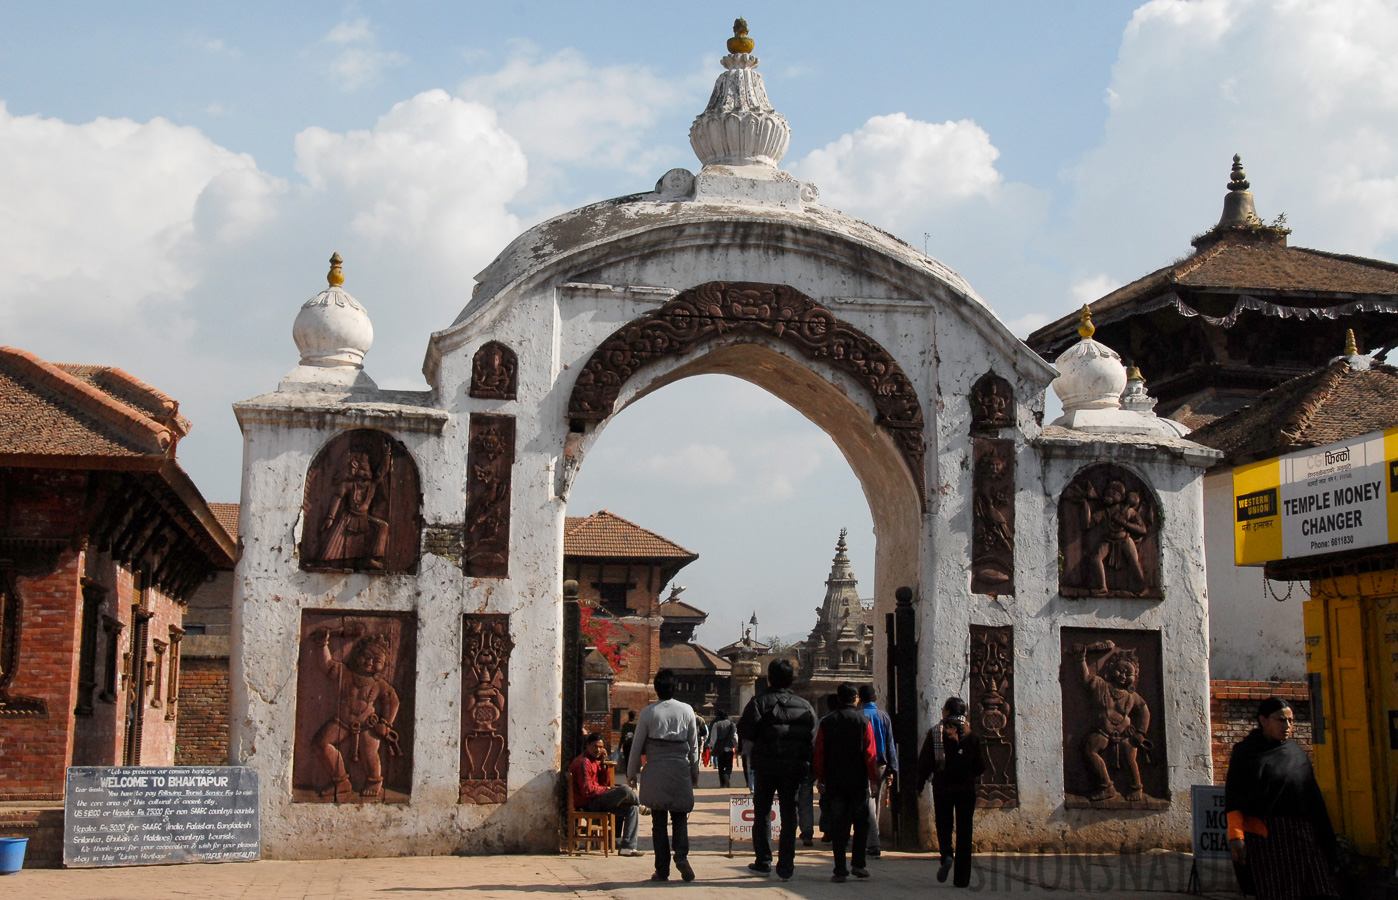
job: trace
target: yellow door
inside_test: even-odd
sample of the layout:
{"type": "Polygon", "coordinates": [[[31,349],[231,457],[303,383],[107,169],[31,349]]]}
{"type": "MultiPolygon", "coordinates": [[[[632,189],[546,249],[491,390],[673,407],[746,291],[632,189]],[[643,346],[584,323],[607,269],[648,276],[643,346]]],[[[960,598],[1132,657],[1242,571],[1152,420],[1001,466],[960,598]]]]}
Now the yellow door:
{"type": "Polygon", "coordinates": [[[1375,796],[1375,773],[1372,754],[1373,737],[1365,663],[1364,617],[1360,602],[1353,596],[1333,597],[1328,600],[1329,610],[1335,734],[1338,769],[1338,784],[1342,817],[1339,830],[1348,835],[1362,854],[1382,857],[1386,840],[1380,843],[1375,796]]]}

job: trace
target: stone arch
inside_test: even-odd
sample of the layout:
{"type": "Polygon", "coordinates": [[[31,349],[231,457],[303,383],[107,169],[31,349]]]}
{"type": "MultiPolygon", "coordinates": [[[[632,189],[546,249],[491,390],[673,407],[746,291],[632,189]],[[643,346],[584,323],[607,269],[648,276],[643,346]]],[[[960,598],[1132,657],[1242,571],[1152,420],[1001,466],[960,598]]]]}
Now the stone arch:
{"type": "Polygon", "coordinates": [[[1131,469],[1112,463],[1096,463],[1079,470],[1061,493],[1058,504],[1060,569],[1059,592],[1066,597],[1133,597],[1156,599],[1162,598],[1161,586],[1159,529],[1162,517],[1160,501],[1148,480],[1131,469]]]}
{"type": "Polygon", "coordinates": [[[567,408],[573,432],[609,417],[626,382],[638,371],[666,357],[679,358],[716,339],[748,337],[780,342],[811,361],[820,361],[850,377],[865,388],[876,413],[876,423],[897,446],[916,487],[920,510],[926,506],[922,409],[914,387],[893,356],[865,333],[842,321],[829,310],[793,287],[777,284],[714,281],[686,290],[659,308],[636,319],[611,334],[593,352],[575,382],[567,408]]]}
{"type": "Polygon", "coordinates": [[[407,448],[393,436],[380,430],[361,428],[343,432],[327,441],[316,455],[307,471],[303,507],[302,537],[299,547],[300,567],[307,571],[416,572],[419,556],[422,496],[418,468],[407,448]]]}

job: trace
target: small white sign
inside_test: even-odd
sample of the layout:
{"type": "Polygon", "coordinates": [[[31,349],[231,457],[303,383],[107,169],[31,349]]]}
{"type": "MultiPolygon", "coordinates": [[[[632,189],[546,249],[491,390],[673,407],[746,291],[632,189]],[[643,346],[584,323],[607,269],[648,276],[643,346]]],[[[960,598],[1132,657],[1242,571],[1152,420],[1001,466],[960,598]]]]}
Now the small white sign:
{"type": "Polygon", "coordinates": [[[1192,785],[1191,790],[1193,833],[1193,856],[1197,859],[1226,858],[1230,856],[1228,845],[1224,787],[1209,785],[1192,785]]]}
{"type": "MultiPolygon", "coordinates": [[[[752,796],[748,794],[730,795],[729,828],[729,842],[750,842],[752,838],[752,830],[754,818],[754,805],[752,796]]],[[[774,799],[770,815],[771,821],[771,839],[774,845],[780,835],[781,821],[778,806],[774,799]]]]}

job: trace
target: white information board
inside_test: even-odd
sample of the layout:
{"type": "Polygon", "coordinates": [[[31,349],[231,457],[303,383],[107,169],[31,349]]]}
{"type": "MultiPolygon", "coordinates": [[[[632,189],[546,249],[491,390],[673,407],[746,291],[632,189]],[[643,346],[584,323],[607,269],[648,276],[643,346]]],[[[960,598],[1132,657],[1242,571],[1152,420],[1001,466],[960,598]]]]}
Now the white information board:
{"type": "MultiPolygon", "coordinates": [[[[753,799],[750,794],[730,794],[729,821],[729,852],[731,856],[733,842],[750,842],[752,838],[752,829],[755,815],[753,799]]],[[[770,814],[772,843],[774,847],[781,832],[781,820],[778,805],[774,800],[770,814]]]]}
{"type": "Polygon", "coordinates": [[[1196,859],[1229,858],[1224,791],[1224,787],[1211,785],[1192,785],[1191,790],[1192,812],[1192,835],[1193,855],[1196,859]]]}

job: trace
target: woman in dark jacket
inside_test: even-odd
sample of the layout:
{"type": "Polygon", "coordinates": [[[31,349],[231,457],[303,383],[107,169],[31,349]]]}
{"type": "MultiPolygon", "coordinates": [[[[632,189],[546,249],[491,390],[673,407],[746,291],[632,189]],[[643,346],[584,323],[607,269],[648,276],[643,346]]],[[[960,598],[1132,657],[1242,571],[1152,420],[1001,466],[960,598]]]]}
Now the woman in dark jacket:
{"type": "Polygon", "coordinates": [[[1296,900],[1341,897],[1332,873],[1335,856],[1335,838],[1324,799],[1305,751],[1290,738],[1295,716],[1285,700],[1271,696],[1259,703],[1257,728],[1233,747],[1226,779],[1225,798],[1230,851],[1234,862],[1249,868],[1258,900],[1296,900]]]}
{"type": "Polygon", "coordinates": [[[919,794],[930,778],[933,785],[934,813],[941,861],[936,880],[944,883],[954,864],[954,885],[958,887],[970,886],[972,830],[976,799],[976,780],[985,768],[979,738],[971,732],[966,717],[967,703],[959,697],[950,697],[944,704],[941,722],[928,731],[919,755],[919,794]],[[953,853],[953,825],[955,833],[955,848],[953,853]]]}

